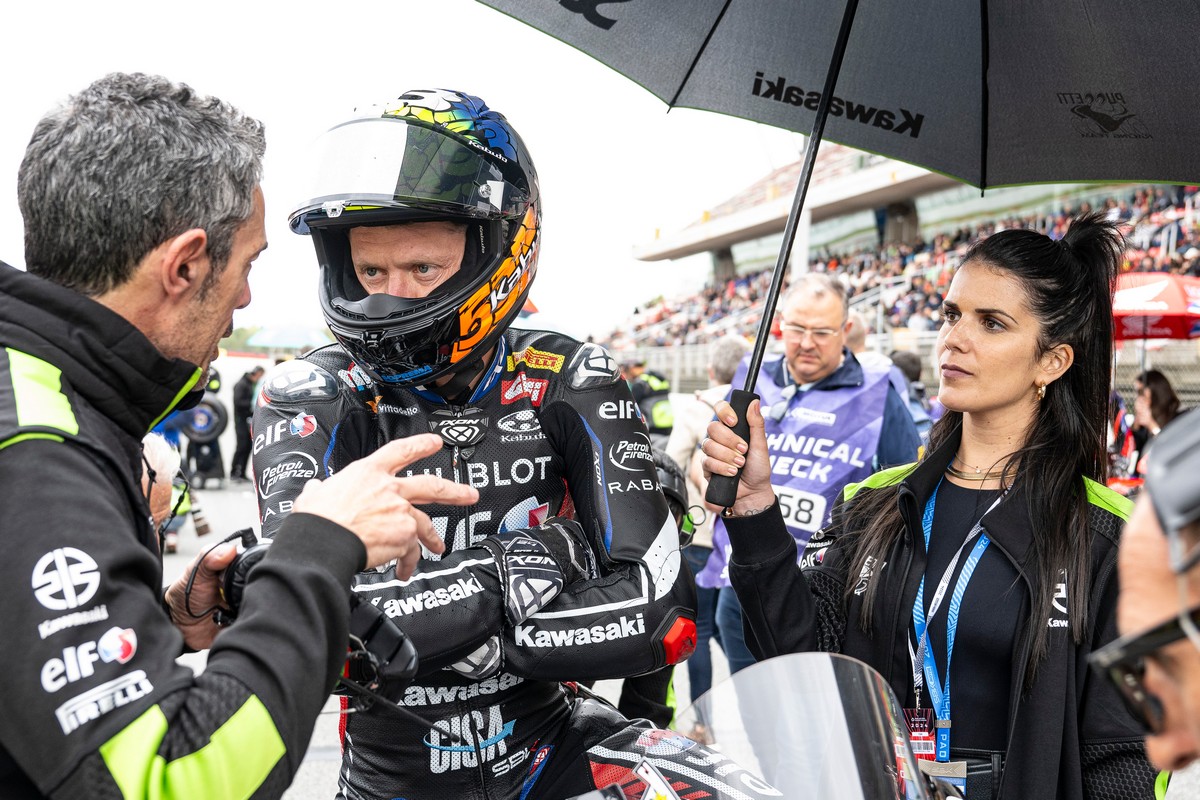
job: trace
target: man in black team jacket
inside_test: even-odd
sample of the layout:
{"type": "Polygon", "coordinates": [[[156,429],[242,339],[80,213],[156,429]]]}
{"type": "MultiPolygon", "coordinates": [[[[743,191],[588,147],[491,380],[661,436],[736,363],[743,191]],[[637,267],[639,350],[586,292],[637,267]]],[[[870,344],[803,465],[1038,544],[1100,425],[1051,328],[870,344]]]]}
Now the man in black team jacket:
{"type": "MultiPolygon", "coordinates": [[[[349,716],[340,786],[347,798],[563,798],[615,781],[638,781],[631,771],[647,748],[669,734],[630,722],[600,702],[581,699],[561,682],[643,675],[685,658],[694,646],[694,586],[680,558],[677,529],[659,487],[645,424],[614,361],[603,348],[553,333],[508,328],[524,304],[537,264],[540,228],[538,182],[525,146],[505,118],[471,95],[442,90],[411,91],[329,131],[317,145],[319,182],[290,216],[294,230],[312,234],[321,271],[320,298],[327,323],[339,342],[269,371],[256,413],[254,459],[263,531],[271,536],[286,518],[306,475],[333,475],[390,439],[435,430],[446,446],[409,469],[477,487],[482,501],[470,509],[424,506],[447,547],[442,558],[430,553],[407,582],[377,571],[358,575],[354,590],[401,624],[421,655],[421,672],[402,700],[425,724],[377,715],[349,716]]],[[[708,790],[745,773],[718,769],[724,758],[677,736],[654,754],[692,759],[673,779],[708,790]]]]}
{"type": "Polygon", "coordinates": [[[211,553],[192,592],[187,615],[182,578],[164,592],[159,547],[142,484],[141,436],[204,382],[210,361],[236,307],[247,305],[250,264],[265,246],[263,200],[259,185],[264,141],[261,125],[226,104],[155,76],[114,74],[96,82],[38,123],[20,170],[19,199],[25,223],[27,273],[0,264],[0,506],[4,555],[0,562],[0,602],[5,619],[0,660],[0,794],[6,797],[278,797],[299,766],[316,718],[346,657],[350,577],[361,568],[400,559],[399,577],[407,578],[424,543],[440,550],[428,519],[408,502],[472,503],[477,493],[446,481],[397,479],[395,472],[441,445],[432,435],[400,442],[297,496],[294,513],[248,581],[238,622],[216,638],[201,676],[174,661],[185,647],[208,648],[218,630],[207,615],[218,598],[212,573],[229,565],[233,546],[211,553]]]}

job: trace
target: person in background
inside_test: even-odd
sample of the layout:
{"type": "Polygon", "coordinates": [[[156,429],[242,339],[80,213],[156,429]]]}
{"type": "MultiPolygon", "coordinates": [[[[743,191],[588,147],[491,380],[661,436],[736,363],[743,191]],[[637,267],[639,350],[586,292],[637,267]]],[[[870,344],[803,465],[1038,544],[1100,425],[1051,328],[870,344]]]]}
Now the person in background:
{"type": "Polygon", "coordinates": [[[670,396],[671,387],[669,380],[658,372],[647,370],[644,359],[636,357],[622,363],[622,375],[628,384],[635,401],[640,409],[649,434],[652,446],[664,450],[674,422],[670,396]]]}
{"type": "Polygon", "coordinates": [[[256,365],[239,379],[233,389],[233,411],[236,446],[230,470],[230,477],[233,482],[245,483],[249,481],[246,471],[250,460],[253,442],[251,428],[256,388],[265,371],[262,366],[256,365]]]}
{"type": "Polygon", "coordinates": [[[429,518],[412,507],[435,498],[461,506],[477,500],[476,490],[431,476],[398,480],[395,472],[441,446],[430,434],[395,443],[323,483],[313,482],[297,500],[287,526],[249,576],[236,625],[220,632],[208,612],[194,617],[185,609],[209,609],[220,604],[217,576],[237,554],[231,543],[197,556],[188,571],[198,577],[162,586],[162,560],[154,517],[162,512],[160,478],[146,470],[141,437],[177,406],[195,403],[235,310],[250,303],[249,271],[266,244],[261,174],[265,142],[262,124],[221,101],[159,76],[113,73],[94,82],[38,121],[17,175],[27,272],[0,263],[0,514],[5,557],[0,562],[0,600],[7,622],[0,637],[0,791],[7,797],[278,798],[299,768],[318,715],[346,661],[350,613],[349,582],[358,569],[397,562],[396,579],[408,578],[424,544],[442,550],[429,518]],[[202,673],[176,662],[185,647],[210,650],[202,673]]]}
{"type": "Polygon", "coordinates": [[[967,251],[945,297],[937,347],[946,415],[935,425],[923,460],[879,473],[847,487],[831,524],[810,538],[799,570],[768,457],[768,439],[757,403],[749,405],[749,447],[730,430],[733,409],[722,403],[704,446],[706,470],[732,476],[744,463],[736,501],[725,518],[732,546],[731,577],[746,614],[750,641],[758,657],[821,649],[858,658],[882,673],[902,704],[920,752],[963,772],[971,799],[1150,797],[1154,780],[1135,717],[1123,708],[1112,684],[1092,676],[1086,658],[1116,637],[1117,541],[1131,502],[1103,486],[1112,338],[1112,292],[1124,242],[1116,225],[1091,214],[1075,220],[1059,242],[1030,230],[1008,229],[977,242],[967,251]]]}
{"type": "Polygon", "coordinates": [[[908,408],[924,446],[928,443],[929,432],[932,427],[931,404],[926,392],[926,388],[921,378],[921,358],[911,351],[897,350],[888,355],[892,362],[904,378],[902,397],[906,398],[908,408]]]}
{"type": "MultiPolygon", "coordinates": [[[[1144,728],[1146,751],[1151,762],[1160,770],[1180,770],[1200,758],[1200,597],[1200,570],[1195,563],[1200,544],[1200,484],[1195,478],[1200,466],[1200,412],[1192,412],[1162,430],[1154,462],[1121,538],[1119,562],[1120,593],[1117,620],[1122,637],[1091,656],[1093,666],[1112,680],[1144,728]]],[[[1160,775],[1159,789],[1167,776],[1160,775]]]]}
{"type": "MultiPolygon", "coordinates": [[[[892,381],[893,368],[864,367],[845,343],[851,327],[846,288],[834,275],[810,272],[796,280],[781,304],[784,356],[763,364],[755,387],[766,411],[771,468],[770,481],[779,495],[788,530],[794,538],[793,556],[799,561],[809,537],[827,522],[829,512],[845,485],[864,479],[881,468],[915,460],[921,441],[906,404],[892,381]]],[[[756,660],[743,637],[742,615],[738,595],[731,591],[720,592],[716,619],[731,671],[739,671],[756,660]]],[[[727,559],[730,545],[724,522],[719,518],[714,525],[714,552],[698,578],[699,586],[728,587],[727,559]]],[[[733,379],[733,386],[742,386],[748,364],[744,362],[733,379]]]]}
{"type": "Polygon", "coordinates": [[[1135,396],[1133,418],[1133,438],[1136,455],[1133,460],[1134,477],[1144,476],[1146,469],[1146,460],[1154,439],[1162,428],[1180,414],[1181,402],[1165,374],[1155,368],[1141,372],[1134,379],[1135,396]]]}
{"type": "MultiPolygon", "coordinates": [[[[712,553],[714,513],[706,507],[704,498],[708,481],[704,478],[698,446],[713,416],[716,403],[728,397],[733,377],[749,349],[746,340],[737,336],[726,336],[711,344],[706,369],[710,386],[674,403],[675,423],[667,443],[667,455],[685,470],[687,481],[687,503],[689,508],[703,513],[702,521],[697,522],[691,542],[683,549],[683,555],[694,576],[702,571],[712,553]]],[[[687,661],[689,698],[693,701],[712,688],[712,644],[721,644],[716,625],[716,609],[720,588],[697,586],[697,649],[687,661]]],[[[698,720],[696,727],[685,734],[702,743],[711,743],[710,721],[698,720]]]]}
{"type": "Polygon", "coordinates": [[[847,316],[848,322],[845,340],[846,347],[854,354],[860,365],[867,367],[881,368],[888,369],[893,365],[890,358],[879,351],[868,349],[867,342],[869,331],[869,326],[863,315],[856,311],[850,311],[847,316]]]}

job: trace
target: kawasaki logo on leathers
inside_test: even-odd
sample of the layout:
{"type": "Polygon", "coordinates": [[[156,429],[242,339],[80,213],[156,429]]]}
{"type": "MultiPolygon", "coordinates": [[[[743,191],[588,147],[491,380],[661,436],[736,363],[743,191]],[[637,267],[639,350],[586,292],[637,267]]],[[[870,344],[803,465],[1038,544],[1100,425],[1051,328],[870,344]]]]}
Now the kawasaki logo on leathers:
{"type": "Polygon", "coordinates": [[[518,625],[515,629],[515,643],[521,646],[543,648],[591,644],[645,634],[644,618],[642,612],[633,617],[622,615],[617,622],[583,628],[568,629],[559,631],[545,630],[534,631],[533,625],[518,625]]]}

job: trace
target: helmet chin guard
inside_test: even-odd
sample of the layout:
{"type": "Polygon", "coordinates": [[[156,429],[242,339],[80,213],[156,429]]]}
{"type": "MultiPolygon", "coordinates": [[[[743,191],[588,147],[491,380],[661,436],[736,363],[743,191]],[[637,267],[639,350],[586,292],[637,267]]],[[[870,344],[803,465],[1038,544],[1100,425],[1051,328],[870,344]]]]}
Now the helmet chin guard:
{"type": "Polygon", "coordinates": [[[329,329],[357,363],[384,382],[395,386],[423,385],[465,369],[475,370],[523,308],[536,271],[540,228],[540,203],[536,172],[521,139],[504,118],[473,96],[445,90],[411,91],[331,129],[318,140],[314,188],[288,217],[294,232],[312,235],[321,272],[320,303],[329,329]],[[355,274],[348,231],[353,227],[395,225],[443,220],[467,227],[461,269],[426,298],[405,298],[366,293],[355,274]]]}

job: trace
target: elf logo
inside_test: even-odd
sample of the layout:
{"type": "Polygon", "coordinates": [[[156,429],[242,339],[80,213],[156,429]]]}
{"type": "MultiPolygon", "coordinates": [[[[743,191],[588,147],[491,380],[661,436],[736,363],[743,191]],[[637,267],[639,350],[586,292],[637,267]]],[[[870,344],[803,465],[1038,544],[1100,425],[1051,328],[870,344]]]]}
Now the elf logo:
{"type": "Polygon", "coordinates": [[[71,683],[88,678],[95,674],[95,666],[97,662],[124,664],[132,660],[137,648],[137,636],[133,629],[112,627],[97,641],[64,648],[61,658],[52,658],[45,662],[41,669],[41,684],[46,693],[55,693],[71,683]]]}

